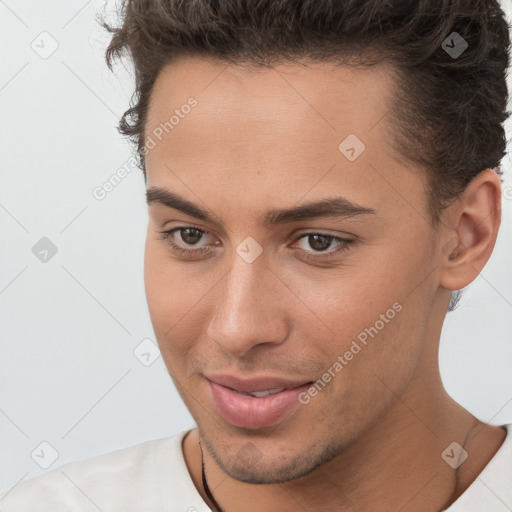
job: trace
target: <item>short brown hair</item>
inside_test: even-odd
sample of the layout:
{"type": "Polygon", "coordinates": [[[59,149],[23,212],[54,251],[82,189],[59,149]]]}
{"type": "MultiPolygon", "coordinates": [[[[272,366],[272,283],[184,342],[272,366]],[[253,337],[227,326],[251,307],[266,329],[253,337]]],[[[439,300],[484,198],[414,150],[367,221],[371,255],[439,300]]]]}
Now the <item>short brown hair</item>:
{"type": "Polygon", "coordinates": [[[491,167],[501,174],[500,163],[506,151],[506,139],[503,124],[509,114],[506,110],[508,95],[505,75],[509,64],[510,34],[507,22],[498,0],[125,0],[119,6],[120,25],[114,27],[103,21],[103,26],[113,34],[105,56],[111,70],[114,59],[127,54],[133,60],[135,72],[135,91],[130,107],[119,122],[119,132],[131,138],[138,148],[141,168],[145,174],[144,155],[140,152],[144,145],[144,130],[151,91],[160,69],[175,58],[185,55],[211,56],[231,62],[270,66],[280,60],[316,59],[367,66],[386,61],[392,64],[397,73],[397,89],[389,116],[394,128],[393,143],[403,157],[426,170],[429,176],[431,216],[435,224],[442,208],[461,192],[473,177],[483,170],[491,167]],[[455,46],[454,37],[466,47],[460,55],[455,56],[447,51],[455,46]]]}

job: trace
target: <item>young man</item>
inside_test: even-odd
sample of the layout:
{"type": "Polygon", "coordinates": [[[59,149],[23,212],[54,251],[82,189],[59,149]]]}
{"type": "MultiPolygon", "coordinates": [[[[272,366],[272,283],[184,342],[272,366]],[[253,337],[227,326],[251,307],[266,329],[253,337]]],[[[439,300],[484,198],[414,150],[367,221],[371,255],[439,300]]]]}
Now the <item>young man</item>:
{"type": "Polygon", "coordinates": [[[491,255],[500,223],[500,161],[504,155],[509,31],[497,0],[420,1],[344,0],[126,1],[107,54],[109,61],[127,51],[134,62],[137,89],[134,104],[121,121],[121,131],[135,140],[146,179],[149,216],[145,268],[146,292],[154,330],[169,373],[196,422],[197,429],[68,465],[17,486],[0,501],[1,511],[256,511],[512,511],[512,426],[484,424],[447,395],[439,375],[438,352],[441,329],[453,293],[473,282],[491,255]]]}

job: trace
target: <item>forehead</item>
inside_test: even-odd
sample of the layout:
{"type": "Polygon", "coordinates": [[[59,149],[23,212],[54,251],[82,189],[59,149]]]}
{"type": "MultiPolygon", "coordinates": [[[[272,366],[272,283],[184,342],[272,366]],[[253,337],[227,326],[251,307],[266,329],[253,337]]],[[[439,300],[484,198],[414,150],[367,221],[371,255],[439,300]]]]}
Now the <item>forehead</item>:
{"type": "Polygon", "coordinates": [[[248,64],[233,65],[223,61],[197,57],[183,57],[163,68],[154,84],[146,126],[150,130],[169,119],[169,114],[182,105],[191,97],[198,99],[199,107],[186,125],[189,134],[196,130],[203,136],[207,136],[203,123],[213,120],[224,136],[237,139],[246,131],[263,123],[269,123],[269,129],[260,131],[262,136],[272,137],[277,131],[294,130],[294,135],[316,142],[327,142],[325,137],[346,133],[359,133],[362,137],[377,124],[390,108],[393,86],[393,70],[383,64],[369,68],[364,68],[314,61],[278,64],[271,68],[263,68],[248,64]],[[241,124],[245,129],[241,133],[238,129],[241,124]]]}
{"type": "MultiPolygon", "coordinates": [[[[246,200],[253,195],[260,200],[263,192],[269,204],[278,204],[287,193],[291,202],[296,201],[315,186],[318,196],[333,192],[333,187],[355,202],[366,205],[371,197],[375,204],[382,201],[384,180],[400,179],[401,194],[409,194],[416,185],[411,173],[399,163],[390,145],[392,129],[385,117],[392,106],[394,83],[393,71],[385,65],[361,68],[324,62],[284,63],[271,68],[229,64],[223,61],[196,57],[184,57],[164,67],[157,78],[151,95],[145,134],[156,142],[146,157],[148,186],[178,187],[190,196],[182,184],[188,183],[196,194],[209,194],[223,187],[224,196],[231,191],[232,197],[243,190],[246,200]],[[345,150],[347,145],[354,147],[359,156],[354,160],[348,159],[345,150]],[[193,108],[184,107],[192,99],[196,102],[193,108]]],[[[396,201],[397,197],[388,197],[389,201],[396,201]]]]}

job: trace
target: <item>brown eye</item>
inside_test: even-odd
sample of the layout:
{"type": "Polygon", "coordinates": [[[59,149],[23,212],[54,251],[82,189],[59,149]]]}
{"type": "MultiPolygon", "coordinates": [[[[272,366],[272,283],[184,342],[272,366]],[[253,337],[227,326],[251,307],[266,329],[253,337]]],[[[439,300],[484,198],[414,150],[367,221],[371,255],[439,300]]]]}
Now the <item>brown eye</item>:
{"type": "Polygon", "coordinates": [[[295,242],[303,254],[305,258],[314,259],[335,257],[347,250],[353,245],[355,244],[355,240],[342,238],[338,236],[320,233],[305,233],[295,242]]]}
{"type": "Polygon", "coordinates": [[[189,245],[193,245],[199,242],[204,234],[204,232],[200,230],[193,228],[183,228],[179,230],[180,237],[184,243],[189,245]]]}
{"type": "Polygon", "coordinates": [[[308,242],[311,248],[312,248],[316,251],[323,251],[329,248],[334,238],[334,237],[317,234],[315,235],[308,235],[308,242]]]}
{"type": "MultiPolygon", "coordinates": [[[[160,236],[159,239],[164,241],[171,247],[172,251],[181,256],[192,257],[198,257],[212,251],[212,246],[207,244],[207,237],[209,233],[201,229],[190,226],[184,226],[172,229],[168,231],[160,232],[160,236]]],[[[213,245],[218,245],[215,241],[213,245]]]]}

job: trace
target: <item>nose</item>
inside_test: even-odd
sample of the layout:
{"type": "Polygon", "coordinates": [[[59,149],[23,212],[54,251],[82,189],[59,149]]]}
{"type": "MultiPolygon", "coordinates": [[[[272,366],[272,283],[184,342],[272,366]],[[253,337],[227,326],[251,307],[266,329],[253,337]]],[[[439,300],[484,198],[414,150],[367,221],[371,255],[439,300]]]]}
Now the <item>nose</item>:
{"type": "Polygon", "coordinates": [[[208,336],[218,344],[223,351],[234,356],[244,356],[255,347],[265,344],[269,346],[282,344],[289,334],[289,325],[284,307],[285,302],[281,295],[289,291],[279,281],[262,260],[257,260],[252,263],[247,263],[235,253],[230,270],[217,288],[217,293],[213,295],[215,303],[207,332],[208,336]]]}

